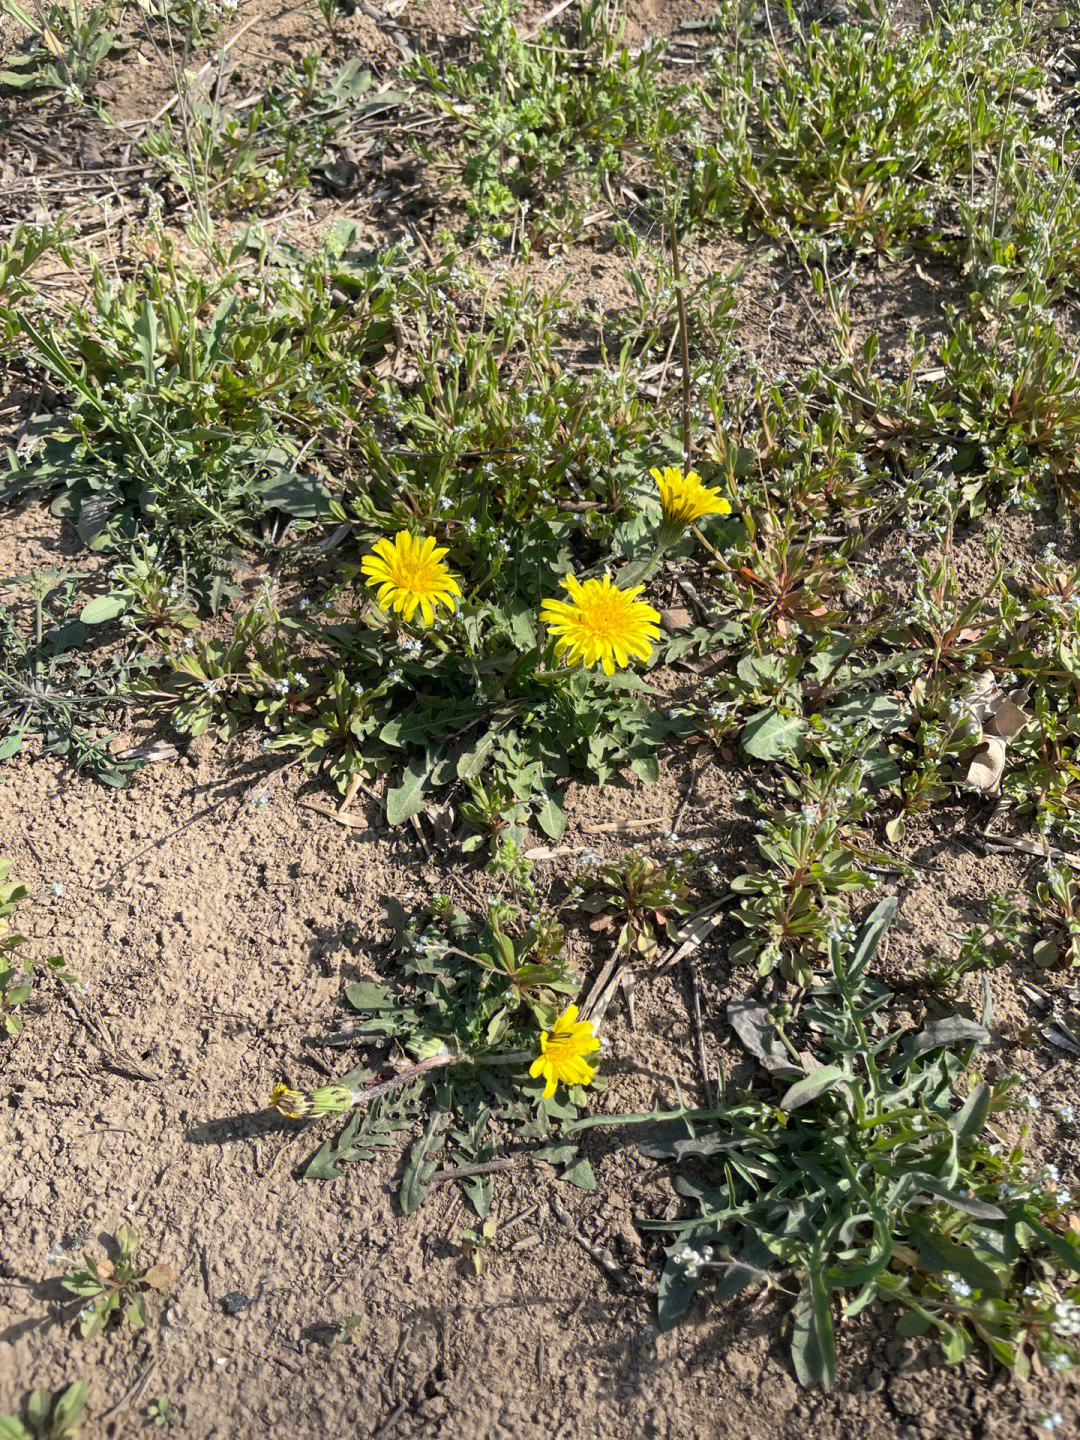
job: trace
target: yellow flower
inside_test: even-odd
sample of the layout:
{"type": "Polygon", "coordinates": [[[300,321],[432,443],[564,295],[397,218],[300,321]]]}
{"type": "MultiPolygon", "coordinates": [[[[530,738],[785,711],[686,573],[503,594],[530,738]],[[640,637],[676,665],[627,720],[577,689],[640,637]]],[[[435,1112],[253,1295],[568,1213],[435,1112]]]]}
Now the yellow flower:
{"type": "Polygon", "coordinates": [[[533,1078],[544,1077],[546,1082],[542,1098],[551,1098],[560,1082],[568,1086],[590,1084],[595,1075],[596,1067],[588,1064],[582,1057],[599,1049],[601,1041],[594,1035],[591,1021],[577,1022],[578,1008],[571,1004],[555,1022],[551,1032],[542,1032],[540,1038],[541,1054],[531,1063],[530,1074],[533,1078]]]}
{"type": "Polygon", "coordinates": [[[446,548],[437,548],[434,538],[421,539],[401,530],[393,540],[384,537],[375,543],[373,553],[364,557],[360,565],[368,586],[377,589],[377,601],[382,608],[391,608],[409,622],[419,606],[425,625],[433,624],[436,607],[441,604],[451,610],[455,607],[453,597],[462,595],[459,586],[442,560],[447,553],[446,548]]]}
{"type": "Polygon", "coordinates": [[[354,1092],[344,1086],[333,1084],[319,1088],[307,1094],[290,1088],[280,1082],[273,1087],[267,1103],[286,1117],[294,1119],[315,1118],[323,1115],[343,1113],[354,1105],[354,1092]]]}
{"type": "Polygon", "coordinates": [[[310,1108],[307,1096],[279,1082],[273,1088],[267,1102],[268,1106],[289,1118],[298,1119],[304,1118],[309,1112],[310,1108]]]}
{"type": "Polygon", "coordinates": [[[621,591],[606,574],[603,580],[589,579],[581,583],[570,574],[561,583],[570,595],[570,603],[549,599],[541,602],[541,619],[557,637],[555,654],[566,657],[568,664],[582,664],[588,667],[601,663],[606,674],[612,675],[616,667],[626,667],[633,656],[647,661],[651,653],[651,642],[659,637],[659,615],[652,607],[636,598],[645,587],[640,585],[621,591]]]}
{"type": "Polygon", "coordinates": [[[693,523],[710,514],[726,515],[731,513],[731,503],[714,489],[709,489],[703,484],[699,475],[693,469],[684,475],[682,470],[672,467],[654,468],[649,471],[657,486],[665,520],[680,527],[693,523]]]}

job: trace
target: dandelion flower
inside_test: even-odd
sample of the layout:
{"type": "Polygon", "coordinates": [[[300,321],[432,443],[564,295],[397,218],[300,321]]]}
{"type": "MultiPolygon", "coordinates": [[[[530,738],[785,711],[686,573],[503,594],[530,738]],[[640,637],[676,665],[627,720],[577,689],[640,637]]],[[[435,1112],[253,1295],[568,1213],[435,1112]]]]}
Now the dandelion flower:
{"type": "Polygon", "coordinates": [[[553,1095],[559,1082],[569,1086],[590,1084],[596,1072],[596,1067],[587,1063],[583,1057],[600,1049],[600,1040],[594,1035],[591,1021],[577,1021],[578,1008],[571,1004],[555,1022],[551,1032],[542,1032],[540,1038],[541,1053],[530,1066],[530,1075],[534,1078],[544,1077],[546,1083],[542,1098],[548,1099],[553,1095]]]}
{"type": "Polygon", "coordinates": [[[344,1086],[331,1084],[307,1093],[292,1089],[282,1083],[276,1083],[267,1101],[269,1107],[291,1119],[317,1118],[321,1115],[343,1113],[354,1104],[353,1092],[344,1086]]]}
{"type": "Polygon", "coordinates": [[[693,469],[686,474],[674,467],[652,468],[650,473],[658,487],[665,523],[680,530],[710,514],[726,515],[731,513],[731,503],[714,489],[707,488],[693,469]]]}
{"type": "Polygon", "coordinates": [[[616,667],[625,668],[633,657],[646,661],[651,654],[651,642],[659,637],[659,614],[645,602],[636,598],[645,587],[639,585],[621,591],[607,574],[603,580],[589,579],[581,583],[569,574],[561,583],[570,595],[570,603],[549,598],[541,603],[541,618],[557,639],[555,653],[572,665],[579,663],[591,668],[599,662],[608,676],[612,675],[616,667]]]}
{"type": "Polygon", "coordinates": [[[454,596],[461,596],[460,588],[443,561],[448,550],[436,546],[434,538],[421,539],[401,530],[393,540],[384,537],[374,544],[373,553],[364,557],[360,565],[368,586],[377,590],[376,597],[381,608],[393,608],[408,624],[419,606],[425,625],[432,625],[437,605],[444,605],[451,611],[454,607],[454,596]]]}

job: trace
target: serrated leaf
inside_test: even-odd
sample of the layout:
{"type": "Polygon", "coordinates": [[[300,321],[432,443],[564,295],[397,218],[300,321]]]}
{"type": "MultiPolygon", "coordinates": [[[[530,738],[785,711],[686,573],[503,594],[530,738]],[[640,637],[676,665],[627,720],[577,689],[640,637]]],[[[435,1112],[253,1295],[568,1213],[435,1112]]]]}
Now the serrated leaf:
{"type": "Polygon", "coordinates": [[[339,1178],[344,1172],[344,1166],[354,1160],[367,1156],[370,1152],[354,1145],[357,1130],[363,1118],[362,1113],[357,1109],[337,1137],[325,1142],[303,1169],[303,1177],[330,1180],[339,1178]]]}
{"type": "Polygon", "coordinates": [[[395,997],[392,991],[386,987],[370,982],[356,982],[346,987],[344,994],[347,1001],[356,1011],[363,1013],[377,1013],[395,1009],[395,997]]]}
{"type": "Polygon", "coordinates": [[[438,1162],[435,1158],[445,1143],[445,1130],[450,1116],[444,1112],[437,1112],[432,1115],[424,1132],[411,1146],[406,1159],[399,1196],[403,1214],[407,1215],[416,1211],[427,1197],[429,1190],[428,1182],[437,1167],[438,1162]]]}

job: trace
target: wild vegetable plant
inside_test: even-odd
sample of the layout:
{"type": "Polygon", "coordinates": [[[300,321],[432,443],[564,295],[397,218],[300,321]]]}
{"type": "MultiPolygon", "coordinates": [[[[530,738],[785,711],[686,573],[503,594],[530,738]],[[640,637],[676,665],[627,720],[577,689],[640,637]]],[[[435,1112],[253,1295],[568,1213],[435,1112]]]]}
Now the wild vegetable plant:
{"type": "Polygon", "coordinates": [[[87,1396],[86,1382],[76,1381],[55,1395],[44,1389],[33,1390],[28,1398],[22,1418],[11,1414],[0,1416],[0,1440],[77,1440],[87,1396]]]}
{"type": "Polygon", "coordinates": [[[887,899],[874,910],[853,940],[835,930],[827,940],[828,966],[799,1007],[769,1007],[749,997],[731,1002],[728,1014],[735,1033],[761,1069],[761,1080],[742,1095],[723,1095],[716,1108],[591,1118],[567,1125],[570,1135],[598,1126],[646,1127],[638,1146],[649,1159],[672,1162],[686,1213],[675,1220],[640,1220],[641,1229],[673,1235],[660,1285],[659,1316],[663,1329],[677,1324],[701,1287],[714,1280],[717,1298],[730,1298],[753,1286],[776,1294],[787,1304],[783,1323],[797,1376],[803,1385],[832,1385],[837,1373],[837,1321],[876,1303],[888,1307],[902,1335],[934,1335],[950,1363],[958,1363],[977,1345],[1022,1377],[1029,1375],[1034,1355],[1055,1370],[1076,1365],[1080,1312],[1080,1244],[1073,1226],[1074,1194],[1049,1171],[1028,1163],[1003,1126],[1016,1103],[1015,1078],[988,1080],[971,1067],[989,1038],[989,1000],[981,1022],[950,1014],[907,1033],[889,1026],[890,989],[870,971],[897,904],[887,899]]]}
{"type": "Polygon", "coordinates": [[[495,902],[480,930],[448,900],[436,898],[425,913],[410,917],[394,906],[396,963],[402,982],[392,987],[362,980],[346,987],[345,999],[361,1020],[323,1038],[330,1045],[373,1044],[382,1036],[401,1046],[413,1060],[383,1081],[363,1063],[331,1085],[306,1094],[279,1085],[270,1100],[283,1113],[301,1119],[353,1112],[338,1136],[324,1143],[303,1171],[309,1178],[334,1179],[351,1163],[369,1159],[404,1129],[414,1133],[402,1174],[398,1199],[405,1214],[417,1209],[429,1195],[439,1164],[445,1164],[481,1218],[493,1200],[496,1160],[533,1159],[566,1166],[566,1177],[589,1190],[596,1185],[591,1169],[572,1144],[557,1139],[557,1122],[579,1114],[586,1098],[579,1084],[545,1098],[540,1080],[520,1075],[533,1058],[538,1025],[550,1031],[579,984],[562,952],[563,932],[552,919],[542,917],[526,928],[519,910],[506,902],[495,902]]]}
{"type": "Polygon", "coordinates": [[[84,1254],[83,1265],[69,1270],[61,1282],[64,1288],[85,1302],[78,1315],[78,1330],[83,1339],[99,1334],[111,1321],[125,1322],[136,1330],[145,1326],[148,1316],[146,1297],[148,1292],[164,1293],[172,1288],[177,1276],[171,1266],[159,1262],[145,1270],[138,1269],[134,1259],[138,1244],[137,1236],[129,1226],[123,1225],[116,1234],[116,1260],[84,1254]]]}

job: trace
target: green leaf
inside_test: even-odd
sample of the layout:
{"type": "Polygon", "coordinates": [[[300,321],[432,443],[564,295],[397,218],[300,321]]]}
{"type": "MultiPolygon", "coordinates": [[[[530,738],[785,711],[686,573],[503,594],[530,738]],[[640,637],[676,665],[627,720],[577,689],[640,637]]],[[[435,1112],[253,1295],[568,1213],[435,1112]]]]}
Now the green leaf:
{"type": "MultiPolygon", "coordinates": [[[[957,1325],[947,1325],[942,1328],[940,1339],[943,1353],[947,1362],[954,1365],[960,1363],[971,1352],[973,1340],[965,1327],[957,1325]]],[[[995,1342],[994,1337],[988,1337],[988,1343],[1000,1361],[1011,1368],[1015,1355],[1012,1347],[1002,1345],[1001,1341],[995,1342]]]]}
{"type": "Polygon", "coordinates": [[[960,1111],[949,1118],[948,1126],[958,1141],[969,1141],[975,1139],[982,1132],[989,1114],[991,1096],[989,1086],[980,1083],[974,1088],[960,1111]]]}
{"type": "Polygon", "coordinates": [[[820,1385],[827,1389],[834,1383],[836,1368],[835,1338],[831,1311],[819,1255],[811,1257],[809,1270],[792,1312],[793,1325],[791,1347],[794,1366],[799,1383],[808,1388],[820,1385]]]}
{"type": "Polygon", "coordinates": [[[493,728],[486,733],[477,745],[461,754],[457,763],[457,775],[459,779],[465,780],[478,777],[486,766],[499,738],[499,731],[493,728]]]}
{"type": "Polygon", "coordinates": [[[148,300],[144,300],[139,318],[132,330],[136,343],[136,349],[143,361],[144,377],[148,389],[154,387],[156,376],[157,320],[155,311],[148,300]]]}
{"type": "Polygon", "coordinates": [[[688,1273],[687,1267],[669,1259],[660,1277],[657,1305],[658,1323],[661,1331],[669,1331],[679,1322],[689,1305],[700,1284],[700,1276],[688,1273]]]}
{"type": "Polygon", "coordinates": [[[552,790],[545,787],[543,803],[536,812],[537,822],[546,835],[553,839],[559,839],[565,831],[567,823],[567,816],[559,796],[552,790]]]}
{"type": "Polygon", "coordinates": [[[406,1159],[399,1197],[403,1214],[408,1215],[417,1210],[426,1198],[429,1190],[428,1182],[437,1167],[437,1153],[445,1143],[445,1130],[450,1118],[448,1113],[437,1111],[432,1115],[424,1132],[411,1146],[406,1159]]]}
{"type": "Polygon", "coordinates": [[[630,762],[629,768],[633,774],[645,784],[655,784],[659,779],[660,772],[658,758],[652,753],[643,755],[635,756],[630,762]]]}
{"type": "Polygon", "coordinates": [[[846,967],[849,979],[857,979],[862,975],[868,962],[876,952],[882,938],[895,917],[899,901],[894,897],[888,897],[877,905],[867,918],[858,935],[855,948],[851,958],[846,967]]]}
{"type": "Polygon", "coordinates": [[[43,1433],[48,1422],[52,1401],[51,1392],[44,1389],[35,1389],[31,1394],[26,1405],[26,1416],[33,1430],[39,1433],[43,1433]]]}
{"type": "Polygon", "coordinates": [[[989,1039],[989,1033],[984,1026],[958,1015],[953,1015],[928,1023],[922,1031],[908,1042],[907,1051],[909,1059],[914,1059],[935,1049],[973,1042],[977,1045],[985,1045],[989,1039]]]}
{"type": "Polygon", "coordinates": [[[904,1312],[898,1317],[895,1327],[896,1333],[902,1336],[915,1337],[925,1334],[931,1327],[931,1319],[925,1312],[909,1310],[904,1312]]]}
{"type": "Polygon", "coordinates": [[[915,1171],[904,1169],[920,1189],[945,1201],[957,1210],[981,1219],[997,1221],[1006,1219],[1005,1212],[998,1207],[975,1197],[963,1194],[949,1187],[934,1176],[915,1171]]]}
{"type": "Polygon", "coordinates": [[[346,1165],[357,1159],[366,1158],[371,1152],[364,1147],[355,1145],[356,1134],[363,1118],[362,1111],[356,1110],[337,1137],[326,1141],[303,1169],[304,1178],[331,1180],[340,1178],[346,1165]]]}
{"type": "Polygon", "coordinates": [[[781,1111],[790,1112],[816,1099],[842,1082],[847,1078],[846,1072],[839,1066],[822,1066],[790,1087],[785,1093],[780,1103],[781,1111]]]}
{"type": "Polygon", "coordinates": [[[771,709],[757,713],[747,721],[742,733],[741,744],[744,753],[753,758],[768,761],[788,760],[799,757],[802,753],[806,722],[799,717],[782,715],[771,709]]]}
{"type": "MultiPolygon", "coordinates": [[[[1075,1273],[1080,1274],[1080,1244],[1073,1244],[1069,1240],[1053,1231],[1032,1217],[1024,1216],[1023,1223],[1070,1269],[1075,1273]]],[[[1070,1230],[1069,1235],[1076,1234],[1070,1230]]]]}
{"type": "Polygon", "coordinates": [[[931,1273],[938,1274],[953,1272],[961,1276],[985,1295],[996,1296],[1001,1294],[1002,1283],[995,1271],[975,1256],[972,1251],[935,1228],[921,1216],[912,1215],[908,1222],[911,1239],[918,1249],[922,1267],[931,1273]]]}
{"type": "Polygon", "coordinates": [[[313,519],[328,514],[331,494],[313,477],[283,470],[272,479],[259,485],[257,494],[263,510],[277,509],[295,518],[313,519]]]}
{"type": "Polygon", "coordinates": [[[18,753],[22,746],[24,737],[24,733],[20,731],[13,731],[0,740],[0,761],[8,759],[18,753]]]}
{"type": "Polygon", "coordinates": [[[128,609],[129,601],[126,596],[118,594],[110,594],[93,599],[84,606],[80,613],[79,619],[83,624],[95,625],[107,622],[116,618],[128,609]]]}
{"type": "Polygon", "coordinates": [[[393,992],[386,987],[370,982],[357,982],[346,987],[345,998],[354,1009],[362,1013],[375,1013],[393,1010],[395,1006],[395,997],[393,992]]]}
{"type": "Polygon", "coordinates": [[[423,810],[425,801],[425,787],[431,768],[428,759],[413,758],[406,767],[402,784],[388,792],[386,813],[389,826],[397,826],[423,810]]]}
{"type": "Polygon", "coordinates": [[[580,1158],[577,1162],[564,1172],[560,1178],[564,1179],[586,1192],[594,1192],[597,1188],[597,1182],[590,1163],[587,1158],[580,1158]]]}

